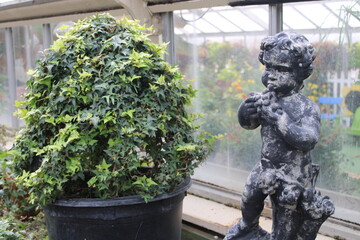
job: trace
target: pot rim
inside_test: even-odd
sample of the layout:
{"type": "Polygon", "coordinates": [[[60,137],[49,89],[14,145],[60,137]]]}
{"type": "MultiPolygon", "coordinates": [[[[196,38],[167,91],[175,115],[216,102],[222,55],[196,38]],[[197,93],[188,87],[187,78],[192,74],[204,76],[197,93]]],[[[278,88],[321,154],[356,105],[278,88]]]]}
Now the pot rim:
{"type": "MultiPolygon", "coordinates": [[[[107,207],[124,205],[128,205],[141,204],[145,203],[144,199],[139,195],[135,195],[133,196],[127,196],[115,198],[108,199],[94,198],[81,198],[61,199],[48,206],[71,207],[107,207]]],[[[190,177],[187,177],[175,190],[169,193],[165,193],[157,196],[146,203],[154,202],[174,197],[182,193],[187,191],[190,187],[192,182],[190,177]]]]}

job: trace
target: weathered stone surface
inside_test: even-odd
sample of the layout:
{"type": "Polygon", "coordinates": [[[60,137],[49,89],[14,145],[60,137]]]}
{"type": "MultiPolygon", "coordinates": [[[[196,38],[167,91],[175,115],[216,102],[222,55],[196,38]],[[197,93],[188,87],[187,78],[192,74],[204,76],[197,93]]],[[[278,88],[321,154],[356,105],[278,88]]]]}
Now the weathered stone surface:
{"type": "Polygon", "coordinates": [[[260,240],[264,239],[279,240],[314,240],[321,225],[334,211],[334,206],[329,198],[321,195],[319,191],[315,190],[315,184],[320,166],[312,164],[310,153],[319,139],[320,117],[318,106],[300,92],[304,80],[312,73],[315,56],[315,49],[304,36],[294,33],[282,33],[266,38],[261,42],[259,61],[266,66],[262,76],[262,81],[266,88],[262,93],[253,93],[239,106],[238,117],[239,123],[243,128],[251,130],[260,126],[262,141],[261,158],[250,174],[246,183],[241,206],[243,218],[228,230],[225,240],[260,240]],[[273,206],[273,232],[268,233],[259,227],[258,222],[264,204],[264,200],[269,195],[273,206]]]}

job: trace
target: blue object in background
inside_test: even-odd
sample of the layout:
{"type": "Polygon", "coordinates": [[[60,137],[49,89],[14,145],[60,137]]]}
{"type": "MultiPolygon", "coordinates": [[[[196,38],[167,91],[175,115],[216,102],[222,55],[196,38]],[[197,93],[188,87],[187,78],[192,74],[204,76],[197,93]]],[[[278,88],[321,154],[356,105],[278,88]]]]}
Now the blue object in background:
{"type": "MultiPolygon", "coordinates": [[[[325,97],[321,96],[320,98],[319,96],[318,102],[319,104],[323,104],[334,105],[341,104],[342,102],[342,97],[325,97]]],[[[334,120],[337,115],[336,114],[332,114],[322,113],[321,116],[322,119],[334,120]]]]}

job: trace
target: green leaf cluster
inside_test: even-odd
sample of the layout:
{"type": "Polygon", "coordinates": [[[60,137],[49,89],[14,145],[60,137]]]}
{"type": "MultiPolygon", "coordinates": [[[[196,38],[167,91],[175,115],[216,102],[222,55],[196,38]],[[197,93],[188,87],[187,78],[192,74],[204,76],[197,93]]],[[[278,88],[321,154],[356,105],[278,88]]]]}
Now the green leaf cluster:
{"type": "Polygon", "coordinates": [[[48,240],[48,238],[44,219],[44,215],[42,213],[35,217],[31,217],[31,218],[24,221],[10,214],[8,214],[0,218],[0,239],[5,240],[48,240]]]}
{"type": "Polygon", "coordinates": [[[197,117],[185,111],[185,106],[189,104],[195,92],[191,85],[185,82],[177,69],[163,60],[164,46],[152,43],[148,38],[148,29],[134,21],[124,19],[118,20],[107,14],[99,14],[78,22],[56,41],[38,62],[27,85],[28,90],[24,101],[19,103],[20,109],[18,113],[25,121],[26,127],[19,132],[13,149],[16,173],[18,181],[29,189],[30,198],[32,202],[44,205],[54,202],[56,199],[80,197],[109,198],[139,194],[146,199],[172,190],[188,176],[192,174],[195,167],[199,165],[209,152],[213,137],[206,134],[195,134],[199,127],[193,122],[197,117]]]}

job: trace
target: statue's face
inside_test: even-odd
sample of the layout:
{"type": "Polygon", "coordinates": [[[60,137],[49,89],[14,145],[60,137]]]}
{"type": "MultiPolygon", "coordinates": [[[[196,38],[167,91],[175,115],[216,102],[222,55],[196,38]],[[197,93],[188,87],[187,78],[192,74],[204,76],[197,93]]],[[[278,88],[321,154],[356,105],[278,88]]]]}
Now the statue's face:
{"type": "Polygon", "coordinates": [[[270,63],[265,63],[265,69],[262,76],[262,81],[265,86],[271,91],[282,94],[287,94],[289,93],[297,87],[298,87],[297,76],[296,70],[288,65],[284,64],[278,65],[274,65],[270,63]]]}
{"type": "Polygon", "coordinates": [[[294,62],[294,57],[291,51],[287,50],[286,48],[279,44],[271,48],[264,51],[263,60],[265,67],[262,77],[262,81],[265,86],[271,91],[282,94],[286,94],[289,93],[297,87],[299,87],[299,83],[296,81],[299,77],[296,66],[294,62]]]}

